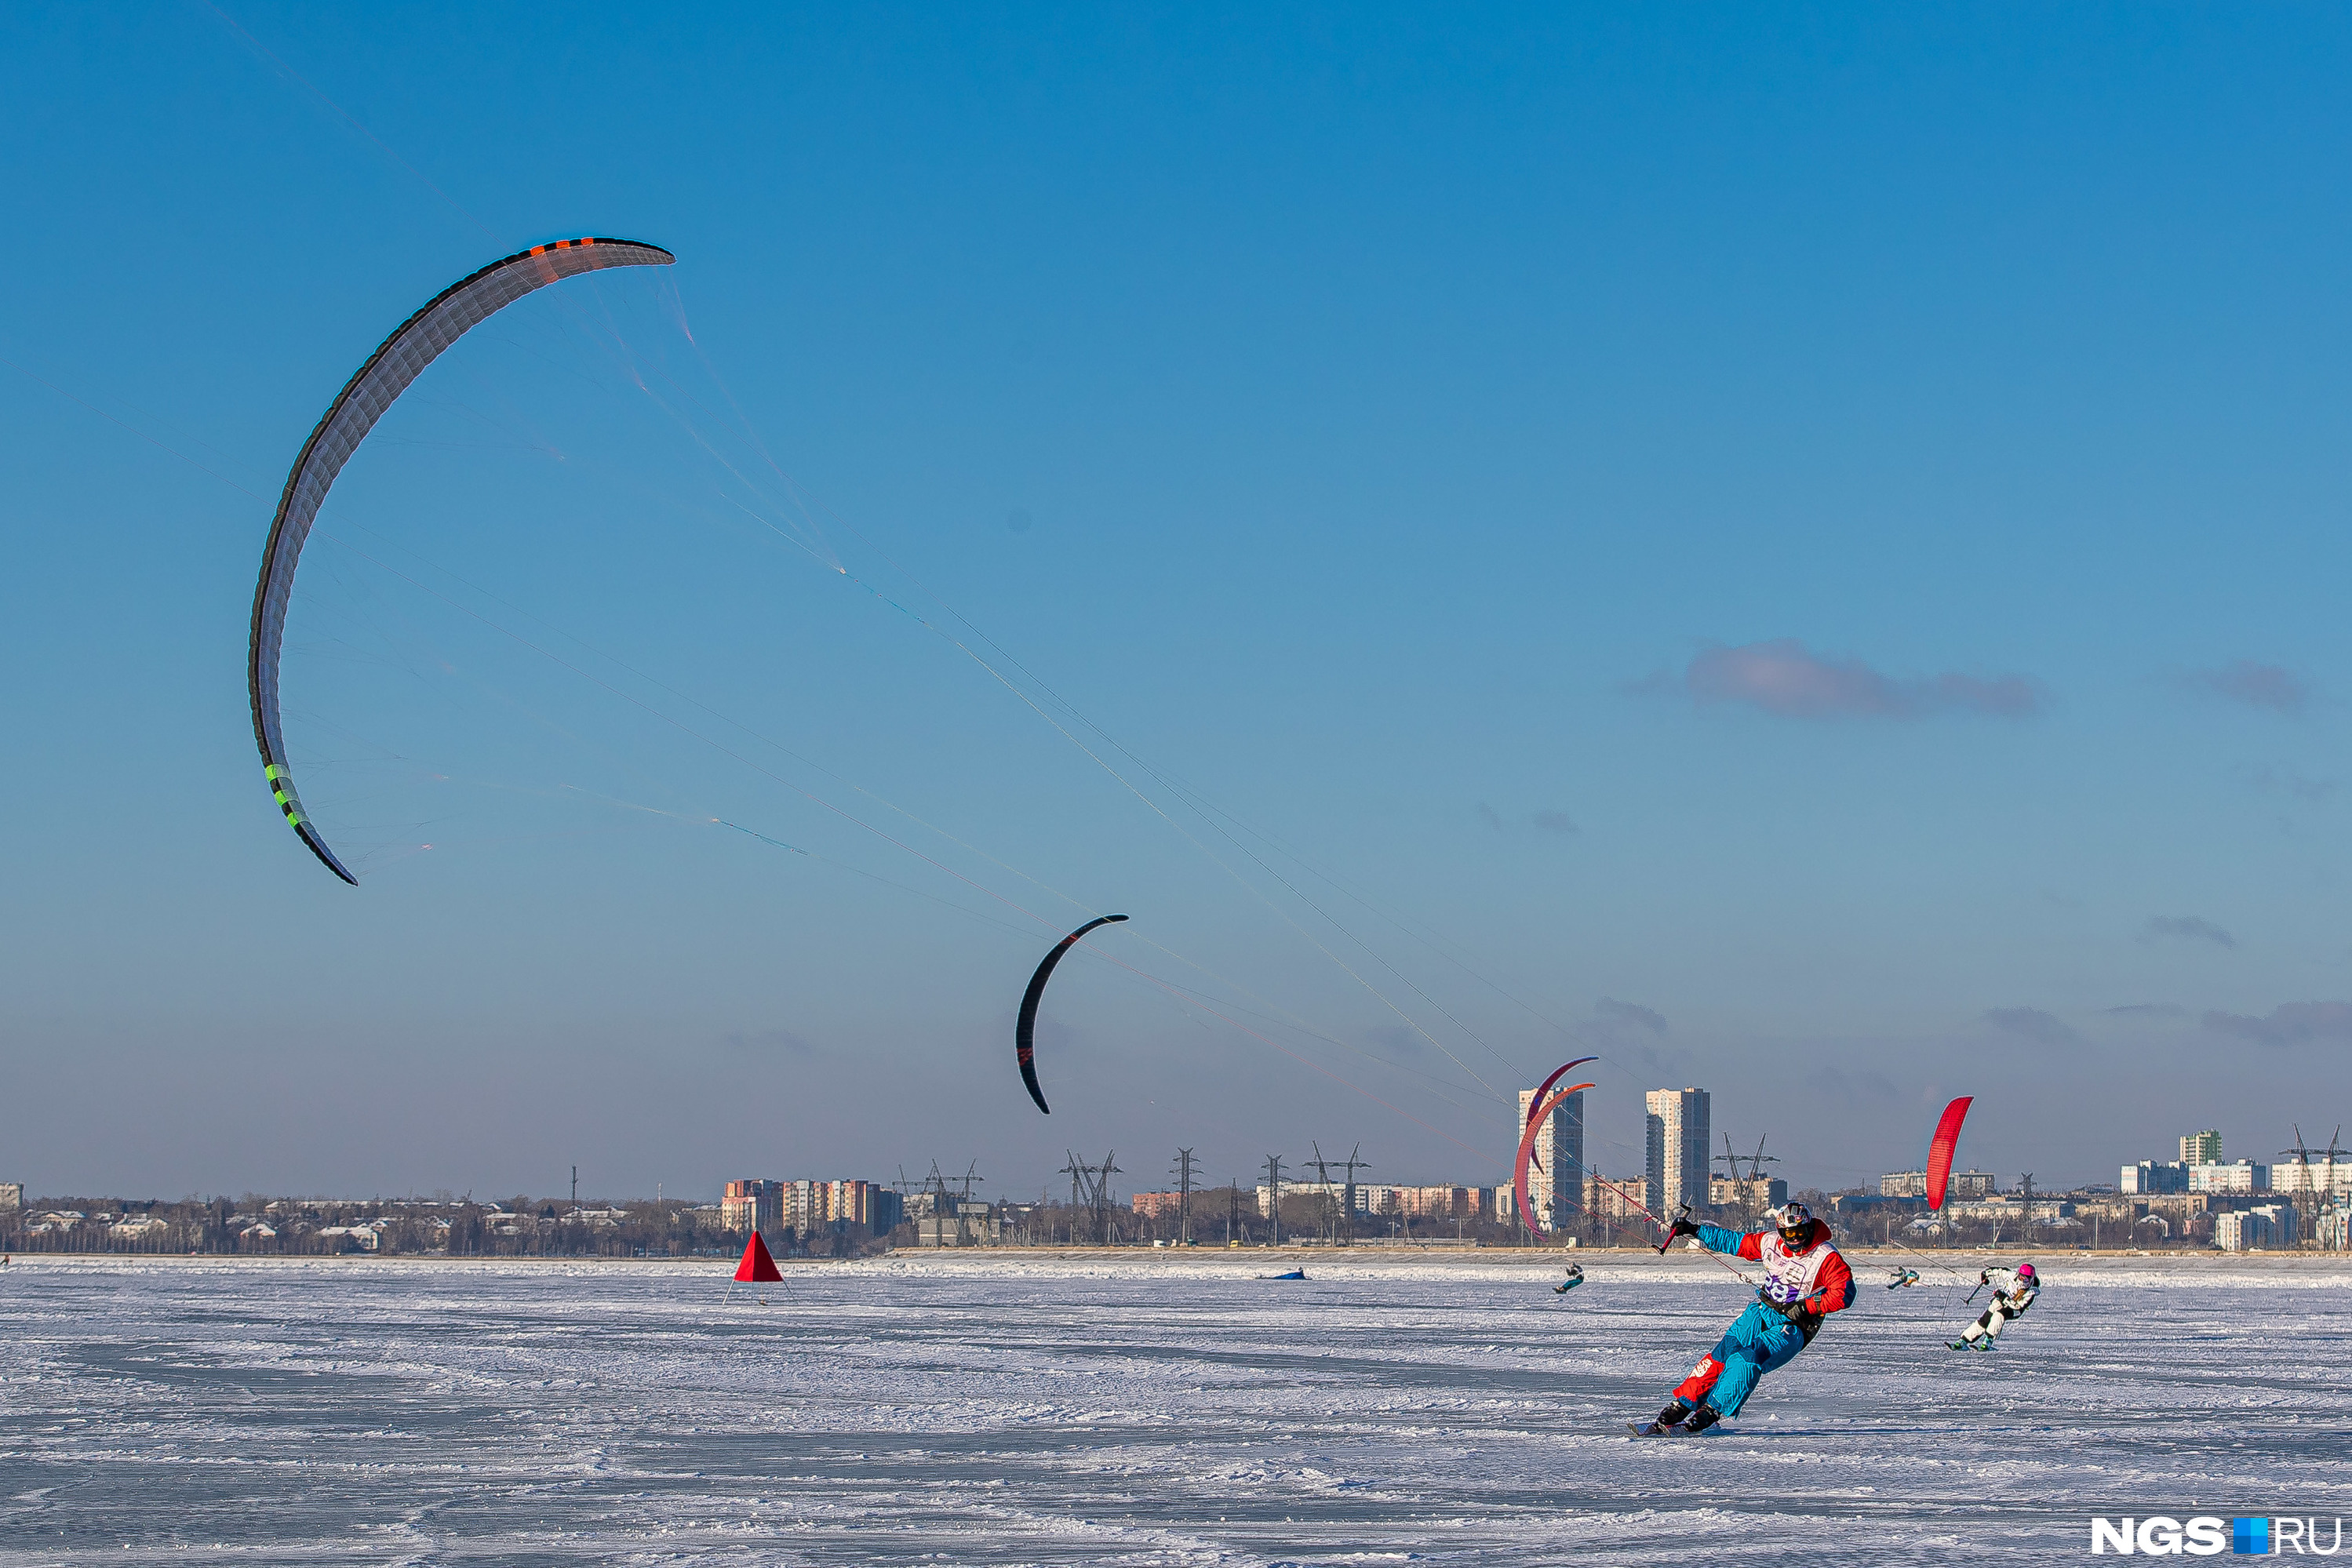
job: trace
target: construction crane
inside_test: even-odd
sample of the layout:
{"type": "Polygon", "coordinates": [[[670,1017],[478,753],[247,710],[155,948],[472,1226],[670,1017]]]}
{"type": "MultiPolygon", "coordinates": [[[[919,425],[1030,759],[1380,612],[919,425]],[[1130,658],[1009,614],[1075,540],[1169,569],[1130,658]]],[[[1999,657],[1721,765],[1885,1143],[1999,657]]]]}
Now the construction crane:
{"type": "Polygon", "coordinates": [[[2299,1186],[2294,1195],[2299,1203],[2304,1197],[2316,1197],[2319,1190],[2314,1185],[2310,1173],[2313,1155],[2322,1155],[2327,1171],[2326,1190],[2331,1196],[2336,1189],[2336,1166],[2352,1153],[2337,1146],[2342,1128],[2341,1124],[2331,1135],[2327,1148],[2317,1150],[2306,1148],[2300,1134],[2299,1124],[2291,1124],[2294,1130],[2295,1142],[2293,1147],[2279,1151],[2280,1158],[2292,1154],[2302,1171],[2299,1186]]]}

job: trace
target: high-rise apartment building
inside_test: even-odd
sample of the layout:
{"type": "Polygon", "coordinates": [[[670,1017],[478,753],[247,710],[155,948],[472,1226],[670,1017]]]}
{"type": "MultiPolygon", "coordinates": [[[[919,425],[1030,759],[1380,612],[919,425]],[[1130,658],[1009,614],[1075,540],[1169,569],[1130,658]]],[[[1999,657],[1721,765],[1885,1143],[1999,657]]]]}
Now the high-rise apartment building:
{"type": "Polygon", "coordinates": [[[720,1207],[722,1224],[730,1230],[746,1231],[755,1228],[764,1232],[780,1229],[783,1223],[782,1205],[783,1183],[772,1179],[749,1178],[728,1181],[720,1207]]]}
{"type": "Polygon", "coordinates": [[[2189,1167],[2185,1163],[2149,1161],[2141,1161],[2133,1166],[2120,1167],[2118,1193],[2128,1195],[2183,1194],[2189,1190],[2189,1167]]]}
{"type": "Polygon", "coordinates": [[[2221,1164],[2221,1138],[2218,1130],[2209,1129],[2184,1135],[2179,1141],[2179,1162],[2187,1166],[2221,1164]]]}
{"type": "Polygon", "coordinates": [[[877,1234],[887,1234],[905,1219],[903,1197],[882,1184],[857,1180],[833,1181],[808,1179],[775,1184],[782,1223],[804,1237],[815,1232],[854,1226],[868,1228],[877,1234]]]}
{"type": "Polygon", "coordinates": [[[1670,1218],[1685,1201],[1696,1207],[1708,1201],[1711,1096],[1707,1091],[1689,1087],[1680,1090],[1654,1090],[1646,1094],[1648,1177],[1654,1208],[1670,1218]]]}
{"type": "Polygon", "coordinates": [[[2188,1191],[2194,1193],[2250,1194],[2270,1191],[2272,1180],[2272,1166],[2242,1158],[2232,1164],[2225,1165],[2218,1163],[2192,1165],[2188,1169],[2188,1191]]]}
{"type": "MultiPolygon", "coordinates": [[[[1528,1176],[1529,1204],[1536,1211],[1532,1218],[1548,1230],[1568,1222],[1581,1210],[1585,1176],[1583,1123],[1584,1096],[1581,1090],[1563,1098],[1538,1129],[1528,1176]]],[[[1514,1156],[1534,1106],[1534,1090],[1519,1091],[1512,1143],[1514,1156]]]]}

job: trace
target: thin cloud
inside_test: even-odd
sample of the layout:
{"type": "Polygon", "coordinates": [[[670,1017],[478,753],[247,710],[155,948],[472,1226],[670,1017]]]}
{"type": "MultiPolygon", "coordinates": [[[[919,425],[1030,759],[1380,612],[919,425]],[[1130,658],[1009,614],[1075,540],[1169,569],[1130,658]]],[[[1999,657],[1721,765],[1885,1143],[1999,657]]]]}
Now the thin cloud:
{"type": "Polygon", "coordinates": [[[1867,1103],[1885,1104],[1900,1098],[1896,1087],[1883,1075],[1864,1071],[1851,1074],[1834,1066],[1824,1066],[1805,1076],[1804,1084],[1815,1099],[1848,1109],[1867,1103]]]}
{"type": "Polygon", "coordinates": [[[1476,820],[1492,831],[1500,833],[1510,833],[1524,830],[1557,836],[1571,836],[1580,831],[1578,825],[1567,812],[1555,809],[1541,810],[1529,814],[1523,822],[1517,819],[1507,819],[1488,804],[1480,801],[1475,808],[1476,820]]]}
{"type": "Polygon", "coordinates": [[[2226,949],[2235,949],[2239,944],[2231,933],[2213,923],[2198,916],[2157,916],[2150,919],[2141,932],[2139,939],[2144,943],[2165,937],[2206,942],[2226,949]]]}
{"type": "Polygon", "coordinates": [[[2284,773],[2265,768],[2252,771],[2251,778],[2255,788],[2266,793],[2285,794],[2305,802],[2315,804],[2332,797],[2340,787],[2339,781],[2332,779],[2309,777],[2291,770],[2284,773]]]}
{"type": "Polygon", "coordinates": [[[2213,669],[2183,672],[2172,677],[2176,686],[2186,692],[2220,699],[2263,710],[2289,715],[2300,715],[2308,704],[2311,692],[2303,679],[2284,667],[2241,658],[2213,669]]]}
{"type": "Polygon", "coordinates": [[[2141,1003],[2115,1006],[2102,1010],[2108,1016],[2125,1018],[2178,1018],[2187,1016],[2188,1009],[2177,1004],[2166,1003],[2141,1003]]]}
{"type": "Polygon", "coordinates": [[[725,1036],[725,1043],[732,1050],[765,1054],[779,1053],[801,1057],[808,1057],[823,1054],[821,1048],[789,1030],[775,1029],[757,1031],[733,1031],[725,1036]]]}
{"type": "Polygon", "coordinates": [[[1401,1025],[1374,1025],[1363,1030],[1364,1037],[1373,1044],[1394,1054],[1421,1056],[1430,1049],[1427,1040],[1417,1031],[1401,1025]]]}
{"type": "MultiPolygon", "coordinates": [[[[2016,718],[2041,713],[2045,702],[2040,683],[2020,674],[1989,677],[1949,672],[1921,677],[1895,677],[1874,669],[1859,660],[1816,655],[1796,639],[1776,639],[1736,646],[1710,643],[1692,659],[1682,675],[1681,687],[1696,704],[1743,703],[1777,716],[1801,719],[1876,718],[1912,719],[1951,711],[2016,718]]],[[[1671,681],[1654,677],[1635,687],[1671,688],[1671,681]]]]}
{"type": "Polygon", "coordinates": [[[2352,1044],[2352,1001],[2284,1003],[2263,1017],[2210,1010],[2203,1015],[2202,1025],[2209,1030],[2267,1045],[2284,1046],[2307,1043],[2352,1044]]]}
{"type": "Polygon", "coordinates": [[[1985,1021],[2003,1032],[2045,1046],[2071,1046],[2082,1042],[2078,1033],[2056,1016],[2044,1010],[2028,1007],[1990,1009],[1982,1015],[1985,1021]]]}
{"type": "Polygon", "coordinates": [[[1668,1032],[1668,1023],[1663,1014],[1645,1007],[1604,997],[1596,1001],[1594,1011],[1605,1023],[1633,1025],[1657,1036],[1668,1032]]]}

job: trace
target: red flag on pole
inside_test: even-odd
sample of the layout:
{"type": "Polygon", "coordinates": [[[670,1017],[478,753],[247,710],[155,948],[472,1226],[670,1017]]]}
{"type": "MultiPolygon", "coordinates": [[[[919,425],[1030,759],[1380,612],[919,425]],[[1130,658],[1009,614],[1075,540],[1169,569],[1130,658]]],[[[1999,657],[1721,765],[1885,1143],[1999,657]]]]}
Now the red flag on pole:
{"type": "Polygon", "coordinates": [[[761,1237],[755,1231],[750,1238],[733,1279],[738,1282],[781,1282],[782,1277],[761,1237]]]}

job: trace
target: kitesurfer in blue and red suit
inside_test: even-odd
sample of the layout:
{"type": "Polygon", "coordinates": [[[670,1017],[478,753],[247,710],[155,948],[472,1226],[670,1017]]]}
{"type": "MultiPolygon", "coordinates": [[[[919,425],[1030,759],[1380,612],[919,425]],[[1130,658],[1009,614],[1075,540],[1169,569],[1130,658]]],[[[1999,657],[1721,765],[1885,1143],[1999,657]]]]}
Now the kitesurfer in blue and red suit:
{"type": "Polygon", "coordinates": [[[1825,1314],[1844,1309],[1854,1301],[1854,1285],[1848,1264],[1830,1243],[1830,1230],[1801,1203],[1790,1202],[1780,1211],[1775,1228],[1744,1234],[1678,1218],[1671,1228],[1674,1238],[1693,1234],[1708,1249],[1761,1264],[1766,1277],[1757,1300],[1735,1321],[1710,1354],[1699,1362],[1645,1434],[1698,1433],[1738,1413],[1762,1375],[1790,1362],[1816,1335],[1825,1314]]]}

